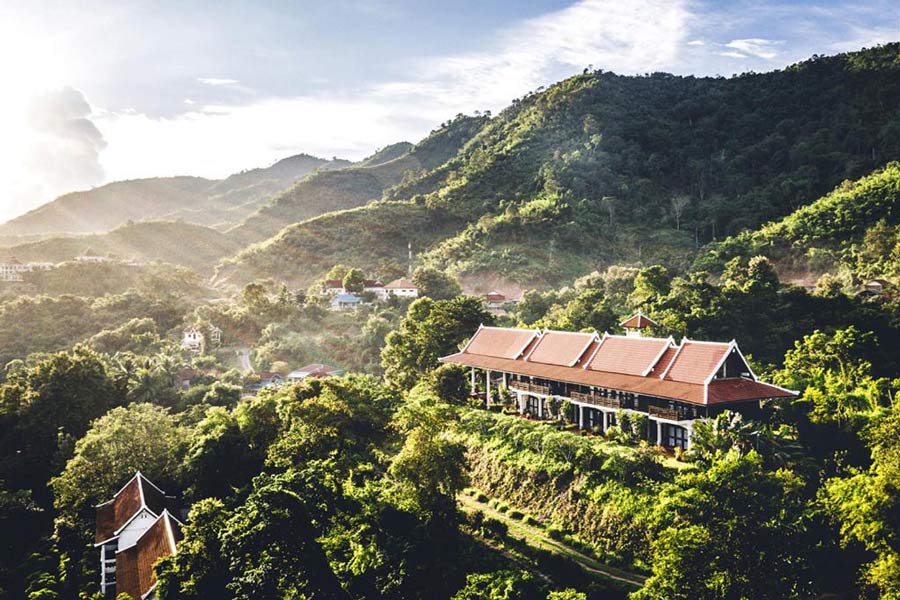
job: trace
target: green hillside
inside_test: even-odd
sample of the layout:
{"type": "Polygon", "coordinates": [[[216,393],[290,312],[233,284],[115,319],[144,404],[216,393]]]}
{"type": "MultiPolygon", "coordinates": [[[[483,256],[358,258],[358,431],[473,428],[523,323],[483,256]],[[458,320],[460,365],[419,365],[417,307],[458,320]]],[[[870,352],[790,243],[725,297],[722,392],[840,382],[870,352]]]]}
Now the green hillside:
{"type": "Polygon", "coordinates": [[[208,226],[239,222],[272,196],[285,189],[298,179],[319,168],[348,166],[348,161],[329,161],[306,155],[297,155],[280,161],[269,167],[244,171],[222,180],[210,180],[197,177],[152,178],[114,182],[91,190],[68,193],[0,226],[0,236],[12,236],[65,233],[96,233],[108,231],[133,220],[182,219],[189,222],[208,226]]]}
{"type": "Polygon", "coordinates": [[[352,167],[331,171],[319,171],[304,179],[269,203],[238,226],[228,231],[229,235],[245,243],[257,242],[275,235],[284,227],[330,212],[358,207],[380,198],[389,188],[417,178],[441,165],[457,154],[461,147],[478,132],[486,121],[484,117],[461,117],[444,125],[417,144],[395,158],[389,158],[405,147],[402,143],[390,146],[352,167]]]}
{"type": "Polygon", "coordinates": [[[405,214],[416,224],[429,223],[427,230],[414,232],[428,250],[421,260],[458,273],[499,273],[529,285],[553,285],[575,274],[616,262],[658,262],[685,268],[700,245],[786,215],[822,195],[845,179],[856,179],[900,157],[900,43],[809,60],[779,71],[722,78],[679,77],[661,73],[635,77],[599,71],[580,75],[518,100],[488,123],[454,156],[439,156],[422,177],[408,177],[384,196],[402,204],[371,206],[349,218],[333,214],[312,224],[298,224],[236,258],[223,273],[238,280],[256,273],[307,280],[317,277],[332,256],[370,269],[386,256],[396,256],[410,233],[405,214]],[[369,220],[376,223],[380,235],[361,238],[355,228],[369,220]],[[308,264],[289,266],[292,257],[306,256],[310,247],[320,254],[308,264]]]}
{"type": "Polygon", "coordinates": [[[399,142],[390,145],[377,151],[362,161],[359,162],[357,166],[365,167],[374,166],[385,163],[400,157],[407,153],[413,148],[413,144],[406,142],[399,142]]]}
{"type": "Polygon", "coordinates": [[[93,254],[112,256],[124,260],[134,260],[144,262],[159,261],[187,267],[201,273],[209,272],[218,260],[237,251],[240,247],[234,240],[211,228],[182,222],[160,221],[147,221],[127,224],[108,233],[51,238],[4,249],[0,256],[14,257],[23,262],[69,262],[89,248],[93,254]]]}
{"type": "Polygon", "coordinates": [[[746,231],[711,246],[708,252],[698,259],[696,267],[717,271],[731,258],[765,255],[776,261],[785,275],[808,278],[843,266],[855,275],[874,277],[892,277],[900,275],[900,255],[897,251],[897,228],[900,223],[900,163],[892,162],[882,169],[855,181],[845,181],[833,191],[812,203],[800,208],[784,218],[752,231],[746,231]]]}

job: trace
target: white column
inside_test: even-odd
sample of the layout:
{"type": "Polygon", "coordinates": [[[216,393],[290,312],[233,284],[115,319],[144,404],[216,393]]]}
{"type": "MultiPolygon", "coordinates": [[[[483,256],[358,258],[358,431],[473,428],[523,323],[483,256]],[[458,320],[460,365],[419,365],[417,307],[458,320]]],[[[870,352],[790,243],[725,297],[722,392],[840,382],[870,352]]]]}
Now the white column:
{"type": "Polygon", "coordinates": [[[489,407],[491,406],[491,371],[487,369],[486,374],[486,406],[489,407]]]}
{"type": "Polygon", "coordinates": [[[476,370],[473,366],[473,368],[471,368],[471,394],[474,396],[476,392],[476,370]]]}
{"type": "Polygon", "coordinates": [[[602,421],[601,425],[601,429],[604,434],[605,434],[608,428],[608,414],[606,410],[600,409],[602,421]]]}
{"type": "Polygon", "coordinates": [[[658,446],[662,446],[662,422],[658,420],[656,421],[657,431],[657,444],[658,446]]]}
{"type": "Polygon", "coordinates": [[[578,410],[578,420],[580,430],[585,428],[584,419],[584,406],[579,404],[578,406],[577,404],[578,410]]]}
{"type": "Polygon", "coordinates": [[[505,371],[503,374],[503,386],[508,389],[507,373],[505,371]]]}
{"type": "Polygon", "coordinates": [[[525,403],[523,399],[523,393],[517,390],[515,392],[518,411],[520,415],[524,413],[525,409],[525,403]]]}
{"type": "Polygon", "coordinates": [[[690,448],[692,443],[693,429],[693,422],[691,422],[687,424],[686,423],[685,428],[687,432],[687,440],[686,449],[690,448]]]}

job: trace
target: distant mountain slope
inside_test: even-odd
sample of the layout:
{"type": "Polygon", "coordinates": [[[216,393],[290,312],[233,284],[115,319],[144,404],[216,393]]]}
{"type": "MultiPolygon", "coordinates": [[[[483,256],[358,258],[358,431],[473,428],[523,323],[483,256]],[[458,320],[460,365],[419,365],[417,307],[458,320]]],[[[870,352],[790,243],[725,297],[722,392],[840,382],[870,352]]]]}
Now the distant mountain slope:
{"type": "Polygon", "coordinates": [[[65,233],[95,233],[109,231],[132,220],[181,219],[197,224],[210,225],[239,222],[270,197],[287,188],[295,181],[316,169],[350,165],[347,161],[329,161],[306,155],[298,155],[280,161],[269,167],[241,172],[222,180],[210,180],[197,177],[176,177],[143,179],[115,182],[91,190],[69,193],[0,226],[0,236],[12,236],[65,233]]]}
{"type": "Polygon", "coordinates": [[[388,162],[400,157],[409,152],[413,148],[413,144],[406,142],[397,142],[377,151],[372,155],[357,164],[357,166],[364,167],[374,166],[388,162]]]}
{"type": "Polygon", "coordinates": [[[232,239],[213,229],[189,223],[179,222],[148,221],[129,224],[107,233],[64,237],[55,237],[0,250],[0,258],[14,257],[23,262],[52,262],[57,263],[71,260],[90,249],[93,254],[114,256],[126,260],[133,259],[146,262],[161,261],[190,268],[200,273],[209,273],[218,260],[237,251],[240,246],[232,239]]]}
{"type": "Polygon", "coordinates": [[[244,243],[252,243],[273,236],[286,226],[333,211],[354,208],[381,198],[386,190],[407,180],[416,178],[449,160],[477,133],[487,120],[481,117],[462,117],[433,132],[415,146],[408,147],[403,143],[393,145],[364,160],[360,164],[338,170],[317,172],[302,180],[251,216],[238,226],[228,230],[228,234],[244,243]],[[395,158],[386,160],[404,148],[407,150],[395,158]]]}
{"type": "MultiPolygon", "coordinates": [[[[696,267],[719,272],[727,261],[735,257],[745,258],[761,254],[770,257],[788,274],[801,275],[809,273],[816,274],[843,263],[852,269],[860,252],[866,252],[866,245],[882,244],[886,247],[877,250],[873,256],[864,261],[871,268],[891,259],[891,253],[897,254],[897,231],[891,231],[900,225],[900,163],[892,162],[882,169],[855,181],[845,181],[833,191],[810,204],[800,208],[784,218],[767,224],[755,230],[744,232],[712,245],[697,261],[696,267]],[[874,236],[884,239],[870,239],[874,236]]],[[[870,275],[888,275],[885,273],[871,273],[870,275]]]]}
{"type": "MultiPolygon", "coordinates": [[[[366,219],[333,217],[295,226],[230,263],[235,276],[257,272],[256,266],[283,264],[282,258],[312,246],[325,257],[341,255],[344,261],[368,267],[379,257],[388,255],[408,229],[402,222],[405,209],[414,223],[431,222],[424,261],[461,273],[511,273],[517,282],[540,286],[566,280],[576,271],[621,262],[663,261],[674,266],[688,266],[695,247],[781,217],[833,189],[841,180],[858,178],[900,157],[900,44],[891,44],[858,52],[815,58],[779,71],[726,78],[678,77],[666,74],[635,77],[602,72],[584,73],[518,100],[482,128],[457,154],[418,177],[408,177],[384,194],[386,199],[400,201],[390,212],[396,222],[364,246],[357,243],[354,228],[366,219]]],[[[380,223],[385,207],[365,207],[380,223]]]]}

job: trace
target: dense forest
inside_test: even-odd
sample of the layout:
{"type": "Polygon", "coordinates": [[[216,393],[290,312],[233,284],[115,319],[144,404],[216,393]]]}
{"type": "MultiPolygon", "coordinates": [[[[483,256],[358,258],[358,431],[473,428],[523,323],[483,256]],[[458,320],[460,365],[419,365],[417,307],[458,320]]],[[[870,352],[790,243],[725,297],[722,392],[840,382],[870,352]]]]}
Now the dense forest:
{"type": "MultiPolygon", "coordinates": [[[[394,143],[355,165],[304,156],[221,180],[160,180],[134,185],[197,207],[213,201],[230,218],[208,223],[151,212],[130,223],[118,214],[89,236],[31,227],[40,211],[19,222],[8,255],[56,264],[0,286],[0,600],[101,599],[95,511],[138,472],[179,499],[182,540],[153,570],[158,600],[325,598],[414,598],[451,600],[900,599],[900,314],[900,144],[900,43],[852,53],[811,59],[780,71],[723,78],[624,76],[592,69],[520,99],[498,115],[456,116],[417,143],[394,143]],[[565,402],[551,403],[545,418],[521,418],[508,388],[472,390],[468,371],[438,360],[462,348],[481,325],[620,334],[623,319],[639,311],[653,319],[652,336],[738,342],[755,374],[798,394],[762,403],[754,419],[729,411],[696,422],[689,448],[665,449],[649,441],[647,416],[619,411],[610,428],[578,428],[565,402]],[[470,282],[480,279],[518,284],[525,293],[501,307],[489,307],[470,282]],[[377,296],[365,282],[410,278],[420,297],[377,296]],[[288,373],[313,362],[339,367],[339,374],[287,382],[288,373]],[[360,295],[359,308],[335,310],[325,282],[360,295]],[[88,247],[110,260],[94,263],[71,260],[88,247]],[[181,342],[188,329],[206,336],[196,349],[181,342]]],[[[108,186],[90,192],[109,210],[123,200],[108,186]]],[[[83,201],[66,195],[44,210],[62,212],[83,201]]]]}

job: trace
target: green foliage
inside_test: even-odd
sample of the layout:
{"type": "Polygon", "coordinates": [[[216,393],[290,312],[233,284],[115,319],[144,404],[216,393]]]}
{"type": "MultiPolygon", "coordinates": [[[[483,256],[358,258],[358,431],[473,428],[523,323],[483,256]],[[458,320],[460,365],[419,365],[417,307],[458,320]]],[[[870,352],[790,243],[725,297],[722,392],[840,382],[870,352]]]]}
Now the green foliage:
{"type": "Polygon", "coordinates": [[[457,281],[445,273],[436,269],[428,267],[419,267],[413,272],[412,279],[413,282],[419,290],[420,295],[428,297],[434,300],[448,300],[454,298],[462,293],[462,289],[457,281]]]}
{"type": "Polygon", "coordinates": [[[139,470],[152,481],[167,487],[178,479],[178,470],[183,453],[187,430],[179,426],[168,410],[151,404],[132,404],[114,409],[92,423],[91,427],[75,445],[74,454],[60,475],[49,481],[54,493],[54,505],[61,514],[73,516],[83,509],[107,500],[139,470]]]}
{"type": "Polygon", "coordinates": [[[429,376],[429,388],[437,397],[446,402],[459,405],[463,404],[469,396],[470,388],[470,379],[464,366],[452,364],[443,364],[435,369],[429,376]]]}
{"type": "Polygon", "coordinates": [[[538,579],[530,573],[523,571],[501,571],[490,573],[468,575],[465,586],[454,595],[452,600],[530,600],[543,598],[545,593],[542,585],[538,579]]]}
{"type": "Polygon", "coordinates": [[[458,297],[451,300],[434,301],[428,298],[420,298],[411,304],[398,329],[387,336],[386,344],[382,352],[382,359],[386,379],[395,386],[408,389],[438,365],[438,358],[454,353],[461,343],[481,324],[491,324],[491,317],[484,309],[480,300],[473,297],[458,297]]]}
{"type": "Polygon", "coordinates": [[[715,463],[707,471],[685,472],[662,491],[653,514],[660,530],[652,544],[652,575],[641,590],[632,595],[636,600],[706,598],[750,598],[779,600],[810,597],[809,580],[804,574],[807,568],[804,558],[809,540],[805,538],[803,481],[790,471],[766,471],[759,456],[752,453],[744,457],[730,455],[715,463]]]}
{"type": "Polygon", "coordinates": [[[852,469],[846,475],[828,480],[821,492],[822,505],[839,525],[843,544],[859,543],[874,557],[864,567],[862,575],[866,584],[877,590],[879,597],[887,600],[900,598],[900,516],[900,436],[900,406],[895,403],[890,411],[886,411],[877,418],[867,433],[871,454],[871,465],[867,470],[852,469]]]}

